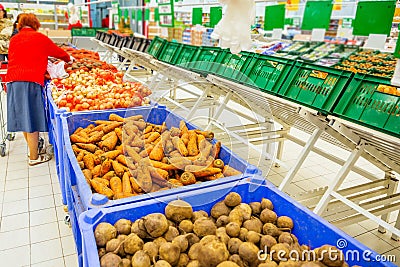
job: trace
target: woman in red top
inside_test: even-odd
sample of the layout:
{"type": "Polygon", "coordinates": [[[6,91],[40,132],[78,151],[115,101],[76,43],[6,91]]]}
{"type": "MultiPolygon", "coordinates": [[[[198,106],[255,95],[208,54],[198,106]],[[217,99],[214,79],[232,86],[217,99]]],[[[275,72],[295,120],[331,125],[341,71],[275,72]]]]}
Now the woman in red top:
{"type": "Polygon", "coordinates": [[[42,96],[44,83],[44,76],[47,69],[48,58],[49,56],[67,61],[70,61],[70,57],[67,53],[57,46],[47,37],[37,31],[40,26],[40,23],[34,14],[21,14],[18,23],[18,29],[19,33],[11,38],[9,49],[9,60],[8,69],[6,77],[7,87],[7,130],[10,132],[17,132],[22,131],[29,148],[29,165],[36,165],[50,160],[52,158],[48,155],[39,155],[38,150],[38,144],[39,132],[48,132],[46,117],[42,96]]]}

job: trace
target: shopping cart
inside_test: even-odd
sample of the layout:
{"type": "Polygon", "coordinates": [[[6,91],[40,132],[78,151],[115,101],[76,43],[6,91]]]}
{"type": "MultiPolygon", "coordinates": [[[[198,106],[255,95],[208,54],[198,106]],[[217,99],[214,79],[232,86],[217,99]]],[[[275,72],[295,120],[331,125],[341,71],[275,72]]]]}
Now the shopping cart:
{"type": "Polygon", "coordinates": [[[6,130],[7,125],[6,124],[6,109],[4,108],[6,105],[6,88],[5,77],[7,73],[7,70],[8,62],[0,62],[0,87],[1,85],[0,92],[0,135],[1,139],[0,140],[0,157],[4,157],[6,153],[6,140],[11,141],[15,139],[15,133],[8,133],[6,130]]]}

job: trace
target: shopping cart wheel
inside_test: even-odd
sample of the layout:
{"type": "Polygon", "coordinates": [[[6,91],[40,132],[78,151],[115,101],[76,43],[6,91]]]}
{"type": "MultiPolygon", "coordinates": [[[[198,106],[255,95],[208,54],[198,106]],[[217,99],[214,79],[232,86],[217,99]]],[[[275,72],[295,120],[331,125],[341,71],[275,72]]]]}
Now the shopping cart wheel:
{"type": "Polygon", "coordinates": [[[5,156],[6,152],[6,145],[7,144],[4,143],[0,144],[0,156],[3,157],[5,156]]]}
{"type": "Polygon", "coordinates": [[[70,216],[68,215],[66,215],[64,219],[64,223],[70,227],[71,227],[70,216]]]}
{"type": "Polygon", "coordinates": [[[13,141],[15,138],[15,133],[8,133],[6,138],[7,138],[8,141],[13,141]]]}

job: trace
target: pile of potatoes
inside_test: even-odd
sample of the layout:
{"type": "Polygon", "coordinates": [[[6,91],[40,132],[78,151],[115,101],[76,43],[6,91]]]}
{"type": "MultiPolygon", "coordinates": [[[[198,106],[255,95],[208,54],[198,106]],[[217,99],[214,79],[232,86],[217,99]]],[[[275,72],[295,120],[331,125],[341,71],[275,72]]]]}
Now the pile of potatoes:
{"type": "Polygon", "coordinates": [[[289,251],[297,250],[300,255],[303,250],[311,250],[308,246],[299,244],[296,236],[290,233],[294,225],[291,218],[287,216],[278,216],[273,210],[273,204],[270,200],[263,198],[261,202],[243,203],[240,194],[232,192],[226,196],[224,200],[215,204],[212,208],[210,214],[202,210],[193,212],[192,206],[185,201],[177,200],[170,202],[165,209],[165,214],[153,213],[132,222],[125,219],[118,220],[114,225],[104,222],[98,224],[94,232],[101,267],[163,267],[172,266],[181,267],[185,266],[192,267],[242,267],[246,266],[265,267],[282,266],[291,267],[319,267],[323,266],[342,267],[348,266],[343,259],[343,254],[333,246],[327,245],[317,248],[315,254],[319,257],[313,261],[302,262],[290,260],[289,251]],[[336,251],[337,260],[331,260],[328,256],[320,251],[336,251]],[[289,261],[279,261],[286,257],[289,261]],[[259,250],[263,250],[259,257],[259,250]]]}
{"type": "Polygon", "coordinates": [[[218,158],[221,147],[221,142],[211,143],[214,136],[213,132],[188,129],[185,122],[181,121],[179,127],[172,127],[167,129],[166,124],[158,125],[145,122],[142,115],[137,115],[123,118],[115,114],[110,114],[109,120],[97,120],[85,128],[79,127],[70,137],[72,147],[79,165],[88,184],[94,192],[105,195],[110,199],[118,199],[180,186],[190,185],[203,181],[208,181],[241,174],[241,172],[231,167],[218,158]]]}

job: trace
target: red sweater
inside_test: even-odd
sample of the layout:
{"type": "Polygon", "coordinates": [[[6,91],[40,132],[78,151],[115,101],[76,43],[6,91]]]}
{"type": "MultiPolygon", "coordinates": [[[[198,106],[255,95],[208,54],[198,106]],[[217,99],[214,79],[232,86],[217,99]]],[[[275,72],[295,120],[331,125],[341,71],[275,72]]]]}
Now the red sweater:
{"type": "Polygon", "coordinates": [[[44,76],[47,70],[48,56],[54,57],[68,62],[71,59],[69,55],[55,44],[46,36],[30,28],[23,28],[16,35],[11,38],[9,48],[9,60],[6,78],[6,82],[21,81],[33,82],[44,85],[44,76]]]}

